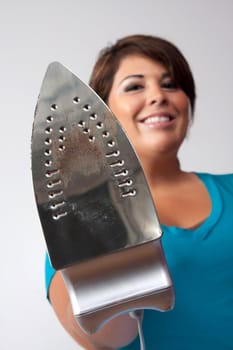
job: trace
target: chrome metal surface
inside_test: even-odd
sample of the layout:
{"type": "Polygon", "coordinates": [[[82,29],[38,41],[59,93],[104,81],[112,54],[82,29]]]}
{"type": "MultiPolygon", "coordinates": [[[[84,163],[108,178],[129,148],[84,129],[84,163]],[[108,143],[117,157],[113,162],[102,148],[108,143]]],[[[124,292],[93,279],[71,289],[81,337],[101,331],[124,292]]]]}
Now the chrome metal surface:
{"type": "Polygon", "coordinates": [[[118,122],[109,109],[95,93],[68,70],[60,64],[55,62],[49,65],[40,93],[35,115],[32,137],[32,170],[35,195],[52,265],[58,270],[71,264],[157,239],[161,236],[161,230],[152,199],[139,161],[129,141],[118,122]]]}
{"type": "Polygon", "coordinates": [[[77,264],[63,270],[62,271],[63,276],[70,293],[70,298],[75,316],[81,326],[87,331],[91,333],[95,332],[105,324],[110,319],[122,313],[128,312],[141,309],[153,309],[159,311],[166,311],[172,309],[174,302],[174,295],[172,283],[166,263],[160,241],[159,239],[148,243],[113,253],[104,257],[96,258],[94,262],[90,261],[77,264]]]}
{"type": "Polygon", "coordinates": [[[51,262],[54,268],[61,271],[69,291],[75,317],[86,332],[94,332],[110,319],[121,313],[139,309],[148,308],[164,311],[173,307],[174,295],[172,283],[160,243],[161,229],[154,205],[142,168],[135,152],[125,133],[111,111],[95,93],[72,73],[59,63],[55,62],[49,65],[41,89],[35,113],[32,135],[32,172],[35,196],[39,214],[51,262]]]}

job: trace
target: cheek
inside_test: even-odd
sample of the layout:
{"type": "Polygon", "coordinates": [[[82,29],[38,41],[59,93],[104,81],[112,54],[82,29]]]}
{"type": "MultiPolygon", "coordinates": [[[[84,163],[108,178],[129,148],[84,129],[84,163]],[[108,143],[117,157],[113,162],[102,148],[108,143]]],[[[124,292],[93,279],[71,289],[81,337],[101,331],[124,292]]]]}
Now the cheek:
{"type": "Polygon", "coordinates": [[[181,91],[179,95],[174,98],[173,103],[177,111],[182,117],[182,119],[187,120],[187,123],[189,123],[192,118],[191,109],[191,107],[189,99],[185,93],[181,91]]]}
{"type": "Polygon", "coordinates": [[[114,98],[110,96],[108,101],[108,105],[111,110],[117,119],[119,119],[119,117],[122,113],[121,108],[119,104],[114,98]]]}
{"type": "Polygon", "coordinates": [[[111,110],[130,139],[135,139],[136,136],[135,133],[136,132],[134,120],[135,110],[128,101],[117,101],[116,103],[113,99],[109,101],[109,106],[111,110]]]}
{"type": "Polygon", "coordinates": [[[180,106],[180,110],[184,113],[183,114],[187,115],[188,119],[189,117],[189,113],[191,112],[191,108],[190,101],[187,95],[183,92],[182,91],[178,101],[178,105],[180,106]]]}
{"type": "Polygon", "coordinates": [[[110,98],[108,103],[109,107],[113,113],[120,122],[124,124],[128,122],[132,117],[135,112],[135,106],[131,106],[133,105],[128,101],[123,100],[125,99],[118,99],[116,100],[112,98],[110,98]]]}

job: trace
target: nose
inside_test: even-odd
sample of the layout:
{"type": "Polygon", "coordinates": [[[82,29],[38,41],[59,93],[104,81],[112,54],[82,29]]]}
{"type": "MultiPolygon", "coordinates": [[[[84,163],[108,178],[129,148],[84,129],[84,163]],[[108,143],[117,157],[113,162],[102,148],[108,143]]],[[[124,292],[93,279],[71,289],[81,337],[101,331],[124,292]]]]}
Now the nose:
{"type": "Polygon", "coordinates": [[[154,84],[149,88],[148,93],[148,103],[151,104],[162,105],[167,104],[167,97],[166,92],[161,88],[162,87],[156,84],[154,84]]]}

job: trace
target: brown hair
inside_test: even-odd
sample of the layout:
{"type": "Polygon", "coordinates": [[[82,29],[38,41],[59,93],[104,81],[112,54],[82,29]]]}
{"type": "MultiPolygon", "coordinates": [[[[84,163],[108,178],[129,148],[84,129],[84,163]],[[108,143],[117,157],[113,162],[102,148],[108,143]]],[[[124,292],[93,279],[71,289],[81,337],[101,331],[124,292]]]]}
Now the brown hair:
{"type": "Polygon", "coordinates": [[[177,47],[170,42],[162,38],[148,35],[131,35],[119,39],[116,43],[101,50],[98,58],[91,75],[89,83],[90,85],[101,98],[107,103],[108,98],[113,82],[114,76],[118,69],[121,61],[125,57],[134,54],[142,55],[161,63],[166,67],[178,86],[184,91],[189,98],[192,112],[194,112],[196,94],[195,93],[195,85],[192,73],[188,63],[183,55],[177,47]]]}

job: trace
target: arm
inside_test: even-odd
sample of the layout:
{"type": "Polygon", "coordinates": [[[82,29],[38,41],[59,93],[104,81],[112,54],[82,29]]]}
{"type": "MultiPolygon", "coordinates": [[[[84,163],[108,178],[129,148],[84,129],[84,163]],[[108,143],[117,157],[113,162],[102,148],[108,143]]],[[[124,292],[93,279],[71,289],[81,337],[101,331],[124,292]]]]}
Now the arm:
{"type": "Polygon", "coordinates": [[[61,323],[66,330],[74,339],[78,343],[87,350],[109,350],[124,346],[130,343],[138,334],[137,322],[127,314],[117,317],[113,320],[112,320],[99,331],[97,333],[90,335],[87,334],[80,328],[73,315],[68,293],[64,281],[60,272],[56,272],[56,273],[52,280],[49,291],[49,295],[51,303],[58,318],[61,323]]]}

